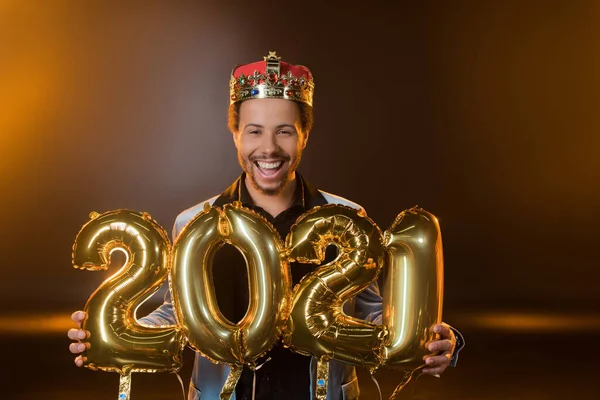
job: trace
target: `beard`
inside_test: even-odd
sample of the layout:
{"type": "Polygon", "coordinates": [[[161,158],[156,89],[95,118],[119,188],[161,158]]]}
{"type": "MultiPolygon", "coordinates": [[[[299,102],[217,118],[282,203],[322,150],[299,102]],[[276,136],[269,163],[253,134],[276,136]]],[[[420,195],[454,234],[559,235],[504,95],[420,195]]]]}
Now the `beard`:
{"type": "Polygon", "coordinates": [[[290,176],[292,176],[298,166],[300,158],[299,157],[290,163],[291,157],[286,153],[282,152],[266,155],[251,155],[247,158],[244,158],[238,151],[238,160],[243,170],[249,178],[254,188],[263,194],[270,196],[276,196],[280,194],[290,180],[290,176]],[[267,160],[271,160],[273,159],[282,160],[282,165],[279,167],[283,170],[280,178],[272,185],[267,186],[261,185],[257,169],[259,168],[256,161],[267,160]]]}

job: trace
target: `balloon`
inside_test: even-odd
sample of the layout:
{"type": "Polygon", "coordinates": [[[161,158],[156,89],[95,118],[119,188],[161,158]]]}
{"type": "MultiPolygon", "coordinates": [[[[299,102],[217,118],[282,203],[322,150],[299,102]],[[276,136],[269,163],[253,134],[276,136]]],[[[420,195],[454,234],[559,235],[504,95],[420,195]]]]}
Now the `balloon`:
{"type": "Polygon", "coordinates": [[[177,372],[182,366],[182,351],[186,341],[182,332],[175,326],[148,327],[136,322],[135,311],[139,305],[158,290],[167,277],[170,252],[170,241],[164,229],[147,214],[126,210],[114,210],[102,214],[90,213],[91,220],[84,225],[77,235],[73,246],[72,261],[74,267],[91,271],[107,269],[112,251],[119,250],[124,251],[128,259],[121,269],[102,283],[90,297],[84,308],[89,317],[82,323],[82,329],[89,331],[90,346],[84,353],[84,366],[90,369],[118,372],[124,375],[133,372],[177,372]]]}
{"type": "Polygon", "coordinates": [[[423,357],[429,354],[427,345],[436,338],[431,328],[442,320],[443,279],[443,253],[440,227],[436,216],[417,207],[402,211],[384,235],[374,222],[362,212],[342,205],[331,204],[311,209],[298,218],[287,237],[285,247],[274,227],[261,215],[236,202],[219,208],[208,205],[182,230],[171,251],[167,234],[148,214],[119,210],[94,215],[78,234],[73,249],[73,263],[76,268],[92,270],[106,269],[112,250],[121,249],[128,255],[126,264],[95,291],[86,304],[89,317],[81,327],[91,333],[91,346],[84,354],[86,368],[120,372],[127,396],[129,381],[122,378],[132,371],[177,371],[181,366],[181,353],[187,339],[194,349],[212,361],[230,364],[231,372],[221,392],[220,399],[231,398],[244,365],[256,368],[255,362],[272,348],[280,337],[291,351],[318,358],[316,398],[325,399],[327,390],[328,361],[332,359],[368,368],[372,374],[382,366],[404,371],[404,378],[392,395],[392,399],[409,382],[414,372],[424,366],[423,357]],[[248,309],[242,321],[233,323],[225,318],[219,309],[212,277],[214,255],[223,244],[234,245],[246,259],[250,297],[248,309]],[[171,268],[170,288],[178,326],[147,327],[135,322],[135,309],[165,282],[169,259],[171,268]],[[370,285],[381,274],[383,299],[382,325],[377,325],[343,314],[343,303],[370,285]],[[339,254],[336,259],[304,277],[291,292],[289,262],[321,264],[329,245],[337,246],[339,254]]]}
{"type": "Polygon", "coordinates": [[[383,273],[383,324],[389,329],[384,348],[384,367],[405,370],[406,376],[402,384],[397,388],[396,392],[409,381],[413,372],[424,365],[423,358],[430,353],[427,349],[427,344],[436,338],[431,328],[442,320],[443,282],[443,257],[441,233],[437,217],[418,206],[400,213],[385,234],[386,258],[386,266],[383,273]]]}
{"type": "Polygon", "coordinates": [[[332,204],[314,208],[301,216],[292,228],[286,239],[290,259],[303,263],[320,263],[324,260],[326,247],[332,243],[338,248],[339,254],[335,260],[320,267],[315,271],[303,278],[294,290],[292,309],[283,338],[285,344],[299,354],[312,355],[322,360],[334,359],[360,366],[375,367],[382,363],[382,342],[386,334],[386,329],[356,318],[345,315],[342,310],[343,303],[359,293],[376,279],[383,265],[384,251],[381,232],[371,219],[349,207],[332,204]]]}
{"type": "MultiPolygon", "coordinates": [[[[172,294],[177,318],[191,346],[212,361],[226,363],[232,365],[232,374],[228,380],[226,392],[232,391],[241,373],[240,365],[245,364],[253,367],[256,360],[270,350],[280,337],[289,314],[291,278],[283,244],[275,228],[262,216],[237,202],[219,208],[206,205],[204,210],[188,223],[174,243],[172,269],[172,294]],[[213,258],[220,247],[226,243],[232,245],[242,253],[247,263],[247,267],[250,298],[247,313],[241,321],[233,323],[225,318],[218,307],[212,278],[213,258]]],[[[222,398],[228,398],[227,397],[222,391],[222,398]]]]}

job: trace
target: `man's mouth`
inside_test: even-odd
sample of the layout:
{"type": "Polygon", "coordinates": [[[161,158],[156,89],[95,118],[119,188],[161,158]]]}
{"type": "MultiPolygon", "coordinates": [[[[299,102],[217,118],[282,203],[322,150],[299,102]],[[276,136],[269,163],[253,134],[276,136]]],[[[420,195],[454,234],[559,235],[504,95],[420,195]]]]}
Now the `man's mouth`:
{"type": "Polygon", "coordinates": [[[261,175],[267,178],[271,178],[277,176],[279,171],[281,171],[284,161],[282,160],[268,161],[258,160],[254,162],[257,167],[261,175]]]}

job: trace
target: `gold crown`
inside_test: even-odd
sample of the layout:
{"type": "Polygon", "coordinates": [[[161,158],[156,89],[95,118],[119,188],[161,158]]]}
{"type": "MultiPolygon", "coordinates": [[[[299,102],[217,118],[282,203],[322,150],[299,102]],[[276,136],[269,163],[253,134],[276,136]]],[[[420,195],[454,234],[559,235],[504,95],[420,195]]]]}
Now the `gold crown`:
{"type": "Polygon", "coordinates": [[[281,57],[270,51],[268,56],[264,56],[264,61],[236,67],[232,72],[230,82],[230,105],[245,100],[259,98],[281,98],[305,103],[312,107],[314,88],[313,76],[306,67],[293,65],[281,61],[281,57]]]}

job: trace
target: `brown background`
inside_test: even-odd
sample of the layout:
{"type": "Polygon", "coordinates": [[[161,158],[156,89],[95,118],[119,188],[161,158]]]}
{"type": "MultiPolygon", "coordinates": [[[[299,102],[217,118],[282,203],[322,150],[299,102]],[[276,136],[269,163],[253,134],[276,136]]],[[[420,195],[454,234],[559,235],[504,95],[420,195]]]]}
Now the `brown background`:
{"type": "MultiPolygon", "coordinates": [[[[315,76],[315,125],[300,169],[315,186],[359,202],[384,230],[401,210],[419,204],[440,218],[445,254],[445,320],[464,332],[469,344],[462,354],[460,367],[447,372],[441,380],[420,378],[405,398],[524,399],[561,399],[599,387],[590,379],[598,326],[598,224],[600,220],[600,3],[593,1],[530,1],[344,2],[24,1],[0,1],[0,240],[0,299],[4,305],[0,329],[6,339],[4,363],[12,370],[11,398],[66,397],[116,399],[116,375],[75,369],[67,350],[68,314],[82,307],[90,293],[110,274],[75,271],[70,264],[71,244],[90,212],[126,208],[149,212],[169,230],[178,212],[220,192],[240,173],[226,121],[229,73],[236,64],[257,61],[274,49],[287,61],[307,65],[315,76]]],[[[133,389],[149,391],[145,398],[181,398],[175,378],[135,377],[133,389]]],[[[370,398],[374,383],[363,378],[365,397],[370,398]]],[[[385,391],[393,387],[393,380],[383,380],[385,391]]],[[[181,373],[187,386],[190,371],[181,373]]]]}

